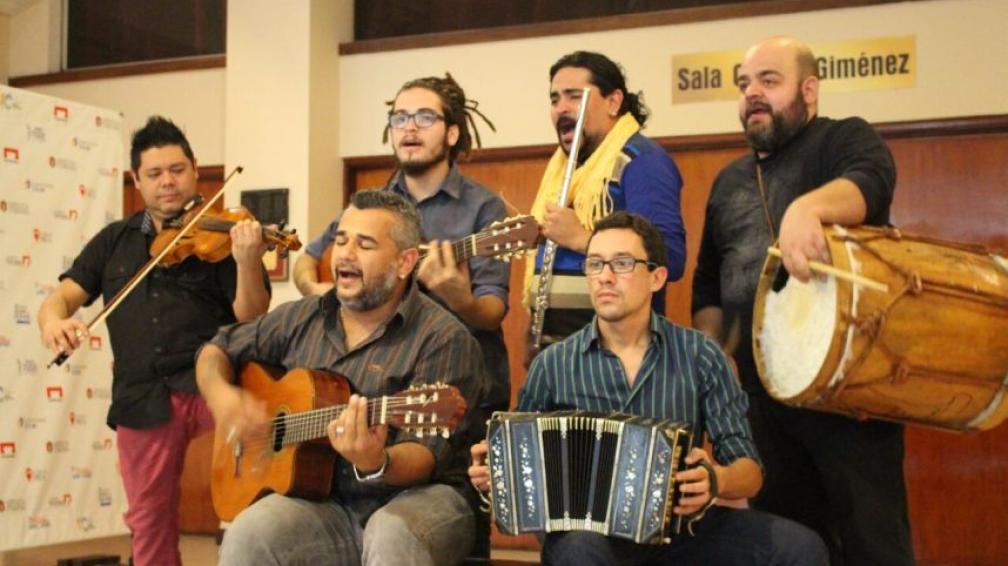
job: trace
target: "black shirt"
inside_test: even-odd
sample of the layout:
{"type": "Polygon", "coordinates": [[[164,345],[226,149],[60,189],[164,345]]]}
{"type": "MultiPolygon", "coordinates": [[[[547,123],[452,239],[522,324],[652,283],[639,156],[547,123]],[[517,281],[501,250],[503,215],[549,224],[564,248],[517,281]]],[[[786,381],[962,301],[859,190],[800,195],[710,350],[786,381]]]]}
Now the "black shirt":
{"type": "MultiPolygon", "coordinates": [[[[208,263],[191,256],[176,266],[155,268],[127,297],[106,320],[113,350],[112,402],[107,419],[108,425],[113,428],[119,424],[133,428],[152,428],[170,420],[170,390],[199,393],[195,383],[194,357],[197,349],[216,334],[218,327],[235,322],[232,304],[235,298],[237,271],[233,258],[229,256],[219,263],[208,263]]],[[[128,218],[108,225],[88,242],[70,268],[59,279],[70,278],[89,294],[86,304],[90,304],[101,294],[106,304],[149,259],[149,248],[154,236],[153,226],[143,211],[128,218]]],[[[264,270],[267,291],[270,287],[264,270]]]]}
{"type": "MultiPolygon", "coordinates": [[[[752,313],[756,290],[767,249],[773,242],[763,209],[756,177],[757,156],[750,154],[738,159],[724,168],[715,180],[706,209],[704,231],[692,288],[692,309],[694,313],[707,306],[722,307],[724,314],[723,336],[739,336],[734,355],[744,387],[751,392],[760,388],[751,346],[752,313]]],[[[795,199],[837,178],[845,178],[857,185],[867,205],[866,225],[887,225],[896,174],[891,152],[869,124],[858,117],[839,120],[816,117],[784,147],[758,162],[762,171],[770,215],[776,233],[786,209],[795,199]]]]}

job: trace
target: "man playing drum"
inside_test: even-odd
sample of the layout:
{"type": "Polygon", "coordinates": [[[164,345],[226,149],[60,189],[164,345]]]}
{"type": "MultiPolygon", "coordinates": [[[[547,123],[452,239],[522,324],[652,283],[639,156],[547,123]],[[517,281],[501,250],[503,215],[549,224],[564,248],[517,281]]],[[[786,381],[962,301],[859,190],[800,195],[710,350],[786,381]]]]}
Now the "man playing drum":
{"type": "Polygon", "coordinates": [[[861,118],[834,120],[817,116],[819,83],[817,62],[808,47],[792,38],[770,38],[749,49],[739,71],[739,114],[751,152],[722,169],[711,191],[693,287],[694,325],[720,341],[737,362],[742,384],[750,396],[750,418],[756,443],[763,460],[766,480],[754,503],[755,507],[797,520],[817,530],[827,542],[833,564],[913,564],[903,469],[904,439],[903,425],[878,421],[861,422],[842,416],[787,407],[771,399],[758,380],[751,344],[753,302],[766,250],[778,236],[783,262],[789,274],[804,282],[810,278],[809,260],[830,261],[822,228],[823,223],[887,225],[895,181],[895,168],[890,152],[875,131],[861,118]]]}

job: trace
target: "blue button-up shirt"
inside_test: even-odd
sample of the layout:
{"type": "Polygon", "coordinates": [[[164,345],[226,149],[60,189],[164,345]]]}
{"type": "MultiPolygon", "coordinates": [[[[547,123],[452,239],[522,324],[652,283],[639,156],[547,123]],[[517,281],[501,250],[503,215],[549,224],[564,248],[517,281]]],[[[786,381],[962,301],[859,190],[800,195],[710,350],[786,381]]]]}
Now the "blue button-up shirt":
{"type": "Polygon", "coordinates": [[[526,381],[519,394],[518,411],[545,412],[570,409],[604,412],[613,411],[687,423],[698,440],[706,432],[712,444],[715,459],[725,466],[743,456],[759,462],[747,418],[748,400],[738,384],[723,353],[715,343],[700,332],[679,326],[652,312],[650,326],[650,342],[633,385],[629,384],[620,359],[601,344],[596,320],[568,338],[549,347],[532,362],[526,381]]]}

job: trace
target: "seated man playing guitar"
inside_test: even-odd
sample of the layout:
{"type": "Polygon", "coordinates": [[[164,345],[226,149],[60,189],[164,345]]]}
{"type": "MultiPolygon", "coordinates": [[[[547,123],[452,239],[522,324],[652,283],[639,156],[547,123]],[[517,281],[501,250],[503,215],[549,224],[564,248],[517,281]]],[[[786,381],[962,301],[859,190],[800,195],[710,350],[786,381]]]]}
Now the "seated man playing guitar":
{"type": "MultiPolygon", "coordinates": [[[[356,193],[340,221],[331,260],[336,292],[284,304],[253,322],[225,327],[197,356],[197,382],[222,432],[217,439],[233,446],[236,461],[257,456],[242,450],[256,446],[254,438],[272,427],[274,442],[283,434],[276,418],[271,422],[263,403],[248,391],[232,384],[235,368],[252,361],[292,368],[320,369],[345,375],[353,392],[345,408],[327,423],[321,422],[332,448],[340,456],[334,467],[331,496],[319,502],[272,492],[239,513],[226,531],[220,551],[220,564],[453,564],[464,558],[473,543],[473,514],[461,492],[465,483],[466,448],[461,442],[472,423],[464,418],[452,441],[438,437],[420,438],[403,430],[390,435],[386,426],[369,426],[370,412],[395,412],[394,401],[368,407],[367,399],[399,392],[409,386],[443,382],[458,388],[468,407],[477,407],[488,383],[478,345],[458,320],[418,291],[411,275],[418,260],[419,220],[414,208],[403,198],[385,190],[356,193]]],[[[235,463],[234,480],[242,481],[250,468],[246,463],[235,463]]]]}

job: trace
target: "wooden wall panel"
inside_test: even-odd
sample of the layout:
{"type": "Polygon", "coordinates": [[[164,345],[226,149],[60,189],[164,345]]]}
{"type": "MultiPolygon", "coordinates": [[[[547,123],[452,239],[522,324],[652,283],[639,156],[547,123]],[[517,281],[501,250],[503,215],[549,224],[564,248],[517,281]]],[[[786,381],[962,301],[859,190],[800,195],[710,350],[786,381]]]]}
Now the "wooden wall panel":
{"type": "MultiPolygon", "coordinates": [[[[1008,249],[1008,116],[878,125],[893,151],[899,172],[892,214],[893,223],[904,230],[954,240],[1008,249]]],[[[1002,534],[1008,519],[1008,427],[978,434],[958,435],[909,426],[905,467],[915,550],[919,564],[1008,564],[1008,538],[1002,534]]],[[[740,134],[658,139],[672,153],[683,175],[682,211],[687,231],[687,270],[682,280],[669,286],[667,315],[679,324],[689,325],[690,288],[702,231],[704,209],[712,181],[723,166],[746,151],[740,134]]],[[[518,211],[527,213],[553,145],[477,152],[472,163],[461,165],[465,174],[500,192],[518,211]]],[[[512,274],[511,309],[503,325],[511,362],[513,402],[525,376],[520,362],[522,333],[527,317],[520,306],[520,277],[523,262],[517,262],[512,274]]],[[[393,165],[388,157],[346,159],[347,191],[384,184],[393,165]]],[[[535,547],[531,537],[520,540],[494,535],[494,547],[535,547]]]]}

